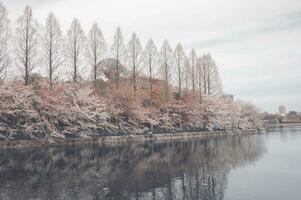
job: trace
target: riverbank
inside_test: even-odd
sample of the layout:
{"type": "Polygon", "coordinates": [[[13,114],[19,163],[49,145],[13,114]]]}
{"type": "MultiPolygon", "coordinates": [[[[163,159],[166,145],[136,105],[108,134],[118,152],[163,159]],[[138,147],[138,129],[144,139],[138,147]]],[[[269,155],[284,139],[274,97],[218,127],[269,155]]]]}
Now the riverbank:
{"type": "Polygon", "coordinates": [[[103,136],[92,138],[72,138],[59,142],[40,141],[36,140],[24,140],[4,141],[0,141],[0,149],[9,148],[23,148],[27,147],[46,146],[66,145],[83,144],[91,143],[104,144],[113,143],[136,142],[159,141],[187,140],[198,138],[203,138],[217,136],[233,135],[250,134],[259,133],[258,131],[252,130],[247,131],[243,130],[230,131],[232,132],[227,131],[199,132],[193,132],[173,133],[169,133],[141,135],[117,136],[103,136]]]}
{"type": "Polygon", "coordinates": [[[175,137],[178,132],[200,132],[220,130],[247,130],[258,129],[261,125],[260,114],[256,108],[252,104],[235,101],[230,101],[219,96],[208,96],[201,99],[197,96],[188,94],[181,99],[173,98],[165,99],[159,93],[156,101],[150,102],[147,95],[134,98],[128,93],[108,94],[97,94],[91,85],[87,83],[76,84],[65,82],[57,85],[50,90],[46,82],[39,82],[29,86],[24,86],[19,82],[12,82],[6,84],[0,85],[0,140],[9,144],[18,143],[18,141],[29,141],[33,140],[33,146],[36,143],[63,143],[70,141],[97,140],[94,138],[101,138],[115,136],[114,140],[119,137],[124,138],[136,138],[141,140],[152,132],[153,135],[169,133],[175,137]]]}

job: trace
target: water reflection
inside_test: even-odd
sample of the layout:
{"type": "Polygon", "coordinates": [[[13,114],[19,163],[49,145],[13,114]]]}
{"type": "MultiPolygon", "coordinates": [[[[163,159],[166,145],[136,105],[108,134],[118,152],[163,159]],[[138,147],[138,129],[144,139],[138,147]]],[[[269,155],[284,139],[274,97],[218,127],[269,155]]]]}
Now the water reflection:
{"type": "Polygon", "coordinates": [[[227,176],[233,168],[250,164],[259,158],[265,150],[262,137],[255,135],[249,136],[228,136],[189,141],[159,142],[101,145],[96,144],[72,146],[62,146],[43,148],[30,148],[14,150],[0,150],[0,199],[12,199],[16,200],[35,199],[83,199],[87,200],[98,199],[186,199],[190,200],[201,199],[207,199],[214,200],[223,199],[227,184],[227,176]]]}
{"type": "Polygon", "coordinates": [[[281,141],[282,143],[286,143],[288,139],[288,134],[289,132],[287,128],[286,127],[282,127],[281,125],[280,129],[280,133],[281,141]]]}

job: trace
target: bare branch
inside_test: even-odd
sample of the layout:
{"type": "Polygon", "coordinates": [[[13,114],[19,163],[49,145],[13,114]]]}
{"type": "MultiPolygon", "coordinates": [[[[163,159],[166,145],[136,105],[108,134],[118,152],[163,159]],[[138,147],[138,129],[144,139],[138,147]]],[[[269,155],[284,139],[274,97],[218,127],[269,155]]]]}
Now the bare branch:
{"type": "Polygon", "coordinates": [[[119,90],[120,75],[121,73],[120,66],[124,60],[125,59],[126,51],[122,35],[121,29],[122,28],[118,27],[115,33],[113,43],[111,47],[111,53],[112,55],[115,68],[114,78],[117,91],[119,90]]]}
{"type": "Polygon", "coordinates": [[[142,47],[140,41],[137,37],[135,33],[133,33],[131,39],[128,44],[127,46],[127,50],[128,56],[127,55],[128,62],[132,70],[132,73],[131,80],[132,78],[134,96],[136,96],[137,86],[137,81],[139,74],[140,69],[140,65],[142,61],[143,56],[142,51],[142,47]]]}
{"type": "Polygon", "coordinates": [[[83,74],[84,72],[82,68],[82,65],[84,61],[83,57],[84,49],[85,51],[86,38],[83,30],[80,24],[78,19],[74,18],[72,22],[70,27],[67,33],[66,49],[65,50],[67,58],[68,63],[67,63],[70,67],[70,72],[73,82],[77,83],[79,80],[83,78],[83,74]]]}
{"type": "Polygon", "coordinates": [[[36,21],[34,19],[32,13],[32,9],[28,6],[25,7],[23,15],[19,17],[17,21],[16,36],[16,57],[17,63],[23,75],[24,82],[25,86],[29,84],[29,78],[37,64],[38,60],[38,36],[37,31],[38,25],[36,21]]]}
{"type": "Polygon", "coordinates": [[[58,77],[58,76],[57,72],[62,63],[62,35],[59,23],[53,13],[50,13],[48,17],[46,22],[46,26],[44,34],[44,41],[43,39],[44,47],[44,61],[47,68],[47,74],[50,87],[52,87],[54,82],[58,77]]]}
{"type": "Polygon", "coordinates": [[[171,82],[171,77],[172,72],[171,67],[172,69],[173,54],[172,50],[167,40],[165,40],[161,48],[160,55],[160,75],[163,80],[164,80],[165,84],[165,98],[168,99],[169,95],[169,89],[171,82]]]}
{"type": "Polygon", "coordinates": [[[94,23],[89,33],[88,42],[88,61],[92,68],[92,74],[93,80],[95,87],[98,79],[100,75],[100,70],[98,65],[103,58],[104,60],[104,56],[106,51],[106,44],[101,31],[97,23],[94,23]]]}
{"type": "Polygon", "coordinates": [[[144,65],[146,70],[146,74],[148,74],[149,80],[149,94],[152,101],[153,85],[153,80],[155,76],[155,73],[157,69],[158,65],[159,57],[156,46],[155,46],[154,42],[150,39],[149,39],[145,48],[144,53],[143,51],[144,65]]]}
{"type": "Polygon", "coordinates": [[[5,7],[0,3],[0,81],[5,79],[7,76],[7,72],[10,61],[8,49],[9,31],[9,21],[7,15],[7,11],[5,7]]]}
{"type": "Polygon", "coordinates": [[[180,44],[177,44],[176,48],[174,52],[173,59],[174,57],[174,61],[176,68],[176,73],[177,77],[176,78],[176,82],[178,86],[178,94],[180,99],[182,95],[183,73],[184,75],[185,54],[183,48],[184,47],[180,44]]]}
{"type": "Polygon", "coordinates": [[[193,48],[190,54],[190,57],[191,71],[192,90],[193,94],[195,94],[196,80],[195,81],[196,77],[196,73],[195,73],[196,71],[197,57],[196,53],[194,49],[193,48]]]}

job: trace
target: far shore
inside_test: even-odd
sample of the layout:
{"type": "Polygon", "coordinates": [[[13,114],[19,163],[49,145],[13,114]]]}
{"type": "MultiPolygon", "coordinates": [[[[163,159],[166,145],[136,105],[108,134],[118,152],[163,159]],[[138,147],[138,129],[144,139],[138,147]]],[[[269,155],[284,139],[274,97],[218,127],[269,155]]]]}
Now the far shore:
{"type": "Polygon", "coordinates": [[[296,125],[301,125],[301,122],[286,122],[284,123],[280,123],[279,126],[283,126],[296,125]]]}
{"type": "Polygon", "coordinates": [[[284,126],[300,126],[301,124],[301,122],[288,122],[286,123],[273,123],[265,125],[269,127],[270,126],[275,126],[279,127],[284,126]]]}
{"type": "Polygon", "coordinates": [[[0,141],[0,149],[15,148],[24,148],[31,147],[48,146],[64,145],[85,144],[92,143],[103,144],[131,142],[138,142],[157,141],[180,140],[187,140],[197,138],[203,138],[215,136],[221,136],[241,134],[251,134],[258,133],[258,131],[252,130],[235,130],[233,131],[224,131],[190,132],[172,133],[152,134],[135,135],[119,136],[105,136],[86,138],[74,138],[66,139],[60,142],[53,142],[37,140],[20,140],[4,141],[0,141]]]}

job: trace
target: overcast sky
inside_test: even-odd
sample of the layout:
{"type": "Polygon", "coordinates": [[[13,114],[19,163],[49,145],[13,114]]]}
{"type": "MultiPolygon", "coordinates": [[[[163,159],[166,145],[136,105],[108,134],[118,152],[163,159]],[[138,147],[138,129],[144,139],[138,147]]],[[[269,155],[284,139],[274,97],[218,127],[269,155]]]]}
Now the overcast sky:
{"type": "Polygon", "coordinates": [[[234,94],[236,98],[251,101],[256,104],[263,110],[276,112],[280,104],[286,105],[288,110],[301,110],[301,0],[175,0],[26,0],[1,0],[7,8],[12,21],[16,20],[27,3],[33,8],[34,15],[40,23],[44,23],[49,12],[53,11],[59,19],[63,30],[67,29],[74,17],[79,18],[86,32],[93,22],[98,22],[106,39],[110,44],[117,25],[121,26],[126,41],[132,32],[136,32],[143,43],[150,37],[160,46],[163,40],[167,38],[173,47],[180,41],[188,52],[193,46],[199,54],[210,52],[218,65],[223,80],[225,93],[234,94]]]}

